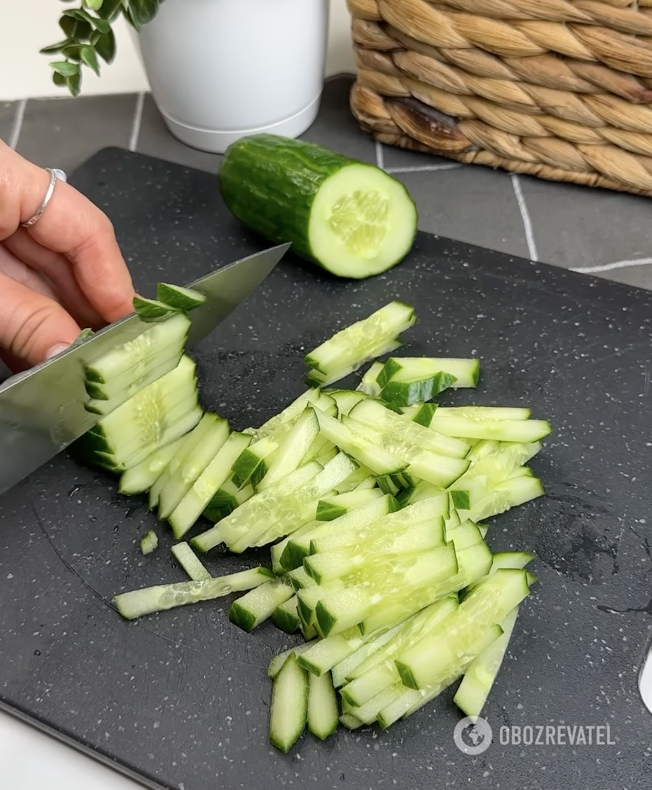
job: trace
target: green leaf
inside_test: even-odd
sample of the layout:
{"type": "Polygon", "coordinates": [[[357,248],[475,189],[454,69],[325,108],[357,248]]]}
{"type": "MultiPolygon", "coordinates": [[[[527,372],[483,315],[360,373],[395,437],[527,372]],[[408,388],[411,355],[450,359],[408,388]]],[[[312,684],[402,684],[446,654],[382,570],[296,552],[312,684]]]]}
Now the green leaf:
{"type": "Polygon", "coordinates": [[[110,63],[114,60],[116,52],[116,44],[115,35],[111,29],[107,34],[103,34],[97,41],[95,47],[98,54],[106,63],[110,63]]]}
{"type": "Polygon", "coordinates": [[[86,46],[81,49],[81,61],[93,70],[96,75],[100,76],[100,69],[97,55],[93,47],[86,46]]]}
{"type": "Polygon", "coordinates": [[[80,94],[82,77],[81,72],[77,72],[77,74],[69,76],[67,79],[67,85],[70,92],[75,98],[80,94]]]}
{"type": "Polygon", "coordinates": [[[68,38],[74,38],[76,33],[77,24],[77,20],[68,16],[62,16],[59,21],[59,25],[68,38]]]}
{"type": "Polygon", "coordinates": [[[134,25],[138,29],[152,20],[156,15],[160,6],[161,0],[131,0],[128,5],[128,10],[134,25]]]}
{"type": "Polygon", "coordinates": [[[98,12],[99,16],[107,20],[113,20],[120,12],[122,8],[122,0],[104,0],[101,8],[98,12]]]}
{"type": "Polygon", "coordinates": [[[57,87],[63,87],[67,85],[67,78],[55,71],[52,76],[53,82],[57,87]]]}
{"type": "Polygon", "coordinates": [[[82,0],[82,4],[84,7],[89,8],[96,11],[100,10],[103,4],[103,0],[82,0]]]}
{"type": "Polygon", "coordinates": [[[81,55],[82,45],[78,44],[70,44],[62,49],[62,54],[68,59],[73,61],[77,63],[81,60],[81,55]]]}
{"type": "Polygon", "coordinates": [[[85,22],[93,28],[105,34],[110,29],[110,25],[106,20],[91,14],[87,11],[83,9],[71,9],[63,12],[63,17],[70,17],[80,22],[85,22]]]}
{"type": "Polygon", "coordinates": [[[56,44],[44,47],[40,50],[40,54],[55,54],[59,52],[67,45],[72,42],[69,38],[56,44]]]}
{"type": "Polygon", "coordinates": [[[79,68],[77,64],[71,63],[67,61],[59,61],[50,63],[51,68],[57,73],[61,74],[65,77],[70,77],[75,75],[79,73],[79,68]]]}

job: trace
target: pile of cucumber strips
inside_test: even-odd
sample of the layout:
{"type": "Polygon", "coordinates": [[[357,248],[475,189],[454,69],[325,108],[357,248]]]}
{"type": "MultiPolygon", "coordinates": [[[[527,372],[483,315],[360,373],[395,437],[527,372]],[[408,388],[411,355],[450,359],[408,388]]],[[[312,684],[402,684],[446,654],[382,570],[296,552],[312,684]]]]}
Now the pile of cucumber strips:
{"type": "MultiPolygon", "coordinates": [[[[438,407],[433,400],[445,389],[476,388],[481,370],[478,359],[416,358],[396,356],[402,334],[416,323],[414,309],[396,300],[339,332],[306,355],[308,390],[265,424],[238,433],[219,415],[204,411],[198,401],[195,363],[184,352],[190,321],[186,314],[203,299],[187,289],[160,285],[156,300],[144,300],[135,307],[152,328],[86,366],[88,408],[103,416],[75,446],[84,462],[119,475],[119,490],[126,495],[148,494],[149,504],[169,526],[177,542],[171,550],[190,580],[119,593],[113,601],[126,620],[239,592],[228,615],[234,625],[251,632],[267,619],[286,632],[302,634],[304,641],[272,659],[268,671],[273,684],[268,737],[273,745],[287,753],[306,729],[324,740],[341,725],[353,729],[376,722],[384,729],[419,709],[461,678],[454,701],[471,718],[480,715],[506,651],[521,606],[536,579],[526,568],[534,555],[519,551],[493,554],[485,541],[485,520],[544,494],[543,486],[526,465],[551,430],[549,422],[531,418],[528,408],[472,406],[438,407]],[[224,543],[235,554],[260,546],[270,547],[270,565],[213,578],[199,557],[224,543]],[[337,382],[370,362],[356,389],[337,389],[337,382]],[[194,526],[201,527],[190,540],[185,540],[194,526]]],[[[158,538],[153,530],[140,541],[144,554],[157,549],[158,538]]]]}

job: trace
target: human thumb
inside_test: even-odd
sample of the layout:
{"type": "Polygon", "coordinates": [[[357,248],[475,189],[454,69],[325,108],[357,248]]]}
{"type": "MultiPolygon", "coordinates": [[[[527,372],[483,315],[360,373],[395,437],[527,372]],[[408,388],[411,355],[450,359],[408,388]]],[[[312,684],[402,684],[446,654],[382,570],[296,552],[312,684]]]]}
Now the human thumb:
{"type": "Polygon", "coordinates": [[[32,290],[0,272],[0,348],[32,365],[41,363],[70,345],[80,332],[79,326],[60,304],[47,296],[32,290]]]}

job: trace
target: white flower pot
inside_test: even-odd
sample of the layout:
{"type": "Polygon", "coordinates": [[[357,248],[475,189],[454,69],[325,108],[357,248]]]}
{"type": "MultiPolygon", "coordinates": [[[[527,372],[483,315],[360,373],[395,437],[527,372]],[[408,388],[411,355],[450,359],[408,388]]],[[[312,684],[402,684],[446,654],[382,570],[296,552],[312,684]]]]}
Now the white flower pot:
{"type": "Polygon", "coordinates": [[[183,142],[200,150],[222,153],[231,143],[248,134],[267,132],[296,137],[310,126],[318,112],[324,77],[328,20],[328,0],[164,0],[154,20],[143,28],[138,37],[140,50],[155,101],[172,133],[183,142]]]}

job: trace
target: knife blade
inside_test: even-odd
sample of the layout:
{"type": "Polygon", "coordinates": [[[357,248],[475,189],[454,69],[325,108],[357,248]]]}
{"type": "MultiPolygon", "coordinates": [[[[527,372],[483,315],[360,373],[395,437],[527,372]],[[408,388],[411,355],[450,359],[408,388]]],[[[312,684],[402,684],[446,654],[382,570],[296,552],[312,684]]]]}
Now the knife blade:
{"type": "MultiPolygon", "coordinates": [[[[152,328],[152,324],[141,321],[134,313],[101,330],[81,345],[70,349],[23,374],[12,377],[0,385],[0,496],[89,430],[101,417],[85,410],[83,404],[88,398],[84,384],[84,367],[112,348],[134,339],[152,328]]],[[[188,344],[191,346],[212,332],[238,305],[251,295],[289,249],[290,244],[284,244],[247,257],[206,275],[187,286],[205,295],[207,300],[188,315],[191,321],[188,344]]]]}

